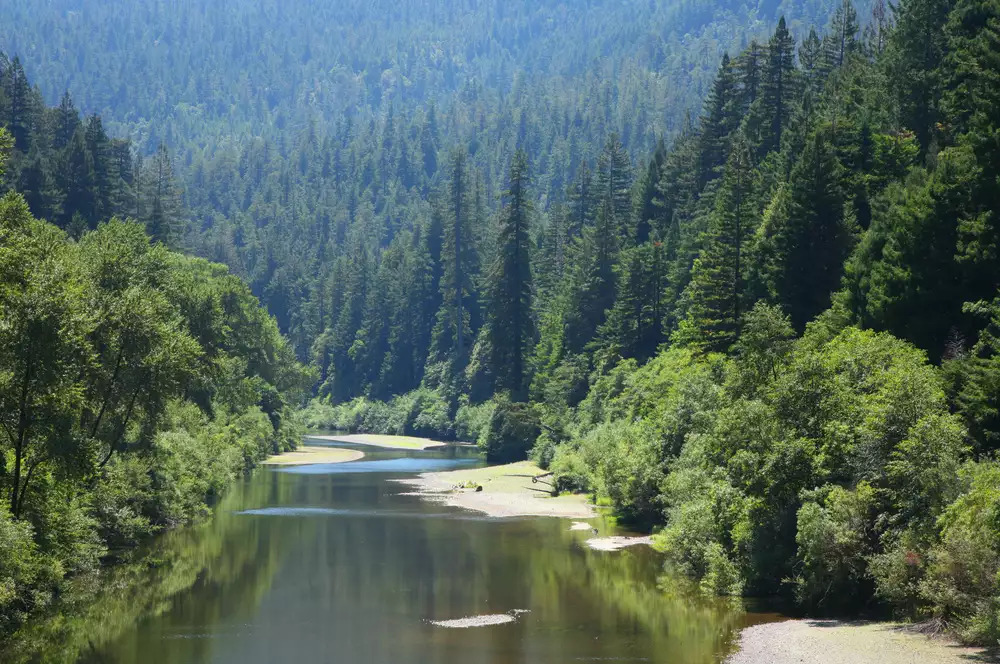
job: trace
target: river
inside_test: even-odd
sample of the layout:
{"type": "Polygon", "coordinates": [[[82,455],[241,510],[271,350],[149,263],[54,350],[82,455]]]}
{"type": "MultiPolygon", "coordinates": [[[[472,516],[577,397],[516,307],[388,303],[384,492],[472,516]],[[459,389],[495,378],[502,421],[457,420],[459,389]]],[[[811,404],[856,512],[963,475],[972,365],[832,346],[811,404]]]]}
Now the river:
{"type": "Polygon", "coordinates": [[[363,460],[344,464],[261,469],[232,488],[207,522],[162,536],[134,563],[115,571],[83,600],[65,605],[57,617],[28,632],[19,645],[23,661],[106,663],[228,663],[287,662],[511,664],[518,662],[658,662],[674,664],[713,664],[722,660],[748,616],[725,603],[708,605],[667,596],[657,586],[662,564],[647,546],[616,552],[592,551],[583,544],[590,532],[570,531],[567,520],[548,518],[491,519],[405,494],[408,488],[391,480],[415,473],[481,464],[470,451],[452,448],[428,453],[368,450],[363,460]],[[434,623],[486,614],[506,614],[515,619],[507,624],[459,629],[434,623]]]}

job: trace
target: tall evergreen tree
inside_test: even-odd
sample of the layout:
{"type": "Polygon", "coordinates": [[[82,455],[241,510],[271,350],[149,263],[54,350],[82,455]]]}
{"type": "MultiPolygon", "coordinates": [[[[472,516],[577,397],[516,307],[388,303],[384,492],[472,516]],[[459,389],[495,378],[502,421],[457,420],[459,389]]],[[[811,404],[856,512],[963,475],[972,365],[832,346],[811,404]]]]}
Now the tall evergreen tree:
{"type": "Polygon", "coordinates": [[[822,43],[814,28],[811,28],[808,35],[799,48],[799,60],[806,83],[813,88],[818,88],[826,74],[822,43]]]}
{"type": "Polygon", "coordinates": [[[571,187],[567,197],[569,205],[569,224],[567,230],[571,237],[579,237],[585,229],[593,224],[599,198],[596,191],[592,173],[587,162],[583,161],[580,166],[576,178],[571,187]]]}
{"type": "Polygon", "coordinates": [[[746,298],[747,253],[759,219],[759,207],[755,200],[754,183],[755,176],[749,143],[742,135],[738,135],[726,165],[722,185],[717,196],[702,254],[695,262],[691,272],[691,281],[684,295],[685,316],[674,336],[677,342],[696,346],[707,351],[727,351],[738,337],[742,316],[748,308],[746,298]]]}
{"type": "Polygon", "coordinates": [[[625,358],[633,358],[643,361],[654,355],[659,345],[664,340],[662,335],[664,276],[666,267],[663,242],[651,241],[623,251],[617,266],[617,291],[614,303],[599,331],[601,345],[615,355],[625,358]]]}
{"type": "Polygon", "coordinates": [[[736,74],[728,55],[724,55],[711,91],[706,101],[700,127],[699,146],[698,187],[703,188],[711,180],[717,178],[728,154],[730,134],[738,127],[741,116],[736,84],[736,74]]]}
{"type": "Polygon", "coordinates": [[[35,114],[33,94],[19,57],[14,57],[3,71],[2,81],[6,100],[7,110],[6,125],[13,138],[15,149],[27,153],[31,147],[32,122],[35,114]]]}
{"type": "Polygon", "coordinates": [[[761,91],[761,85],[765,63],[765,50],[757,40],[752,40],[747,48],[737,59],[735,65],[741,92],[741,114],[747,112],[758,98],[761,91]]]}
{"type": "Polygon", "coordinates": [[[824,53],[827,64],[830,68],[839,68],[843,66],[851,55],[859,50],[860,45],[858,41],[859,24],[856,10],[851,0],[841,0],[841,4],[837,9],[832,19],[828,33],[824,40],[824,53]]]}
{"type": "Polygon", "coordinates": [[[768,45],[764,80],[762,94],[762,111],[765,117],[764,138],[762,145],[762,154],[771,151],[780,151],[782,147],[782,136],[789,123],[793,108],[793,100],[797,95],[796,72],[794,58],[794,42],[782,17],[768,45]]]}
{"type": "Polygon", "coordinates": [[[52,147],[58,150],[65,148],[70,142],[77,129],[80,125],[79,113],[76,108],[68,91],[63,94],[59,107],[56,107],[54,114],[54,129],[52,141],[52,147]]]}
{"type": "Polygon", "coordinates": [[[609,200],[605,200],[600,209],[594,226],[586,230],[583,236],[574,246],[563,292],[564,305],[562,305],[565,349],[570,353],[581,353],[594,337],[606,318],[607,311],[613,306],[616,292],[616,275],[614,269],[621,248],[609,200]]]}
{"type": "Polygon", "coordinates": [[[141,198],[140,220],[144,223],[149,233],[154,240],[170,246],[176,242],[179,235],[182,211],[180,194],[176,187],[172,161],[165,145],[161,143],[156,152],[143,170],[143,184],[141,198]]]}
{"type": "Polygon", "coordinates": [[[434,334],[433,349],[438,360],[447,360],[456,371],[461,371],[467,361],[468,343],[474,332],[472,325],[472,312],[476,305],[476,293],[475,282],[479,268],[478,253],[473,233],[473,189],[467,168],[465,151],[456,148],[452,153],[448,166],[448,181],[441,203],[443,213],[440,290],[442,299],[434,334]]]}
{"type": "Polygon", "coordinates": [[[597,188],[599,200],[607,202],[608,208],[620,237],[624,240],[631,236],[631,190],[633,174],[631,161],[618,135],[613,132],[607,139],[598,160],[597,188]]]}
{"type": "Polygon", "coordinates": [[[823,130],[817,130],[807,143],[801,158],[792,171],[787,198],[772,206],[764,241],[773,247],[769,264],[763,267],[772,295],[788,314],[797,330],[803,330],[806,323],[829,306],[832,292],[839,286],[844,262],[853,246],[856,232],[853,216],[845,204],[845,196],[840,183],[840,169],[828,137],[823,130]]]}
{"type": "Polygon", "coordinates": [[[889,38],[884,65],[888,72],[887,80],[899,106],[902,126],[915,132],[923,150],[929,149],[941,118],[940,104],[941,88],[941,66],[945,57],[946,39],[944,28],[950,10],[954,5],[954,0],[907,0],[895,8],[896,25],[889,38]]]}
{"type": "Polygon", "coordinates": [[[527,399],[528,378],[526,357],[534,340],[535,328],[532,312],[531,244],[529,230],[532,206],[529,196],[530,178],[527,157],[523,151],[517,151],[511,164],[508,189],[505,194],[506,202],[500,216],[498,239],[498,252],[490,271],[490,290],[485,328],[489,353],[489,367],[495,390],[508,392],[514,402],[527,399]]]}

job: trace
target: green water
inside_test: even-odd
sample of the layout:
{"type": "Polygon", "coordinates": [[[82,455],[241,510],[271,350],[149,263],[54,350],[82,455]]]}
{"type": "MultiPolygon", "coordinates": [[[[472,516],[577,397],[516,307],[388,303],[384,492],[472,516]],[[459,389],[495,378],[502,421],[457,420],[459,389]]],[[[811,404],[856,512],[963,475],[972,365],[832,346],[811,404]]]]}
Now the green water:
{"type": "Polygon", "coordinates": [[[42,662],[143,663],[369,662],[380,663],[652,662],[695,664],[720,662],[747,617],[727,605],[711,606],[666,597],[656,586],[661,566],[655,553],[643,546],[615,553],[593,551],[583,546],[590,532],[570,532],[568,521],[549,518],[488,519],[405,495],[407,488],[390,480],[428,470],[441,470],[480,463],[467,452],[452,450],[412,453],[367,451],[366,459],[355,463],[285,469],[262,469],[232,489],[209,522],[163,536],[137,563],[120,568],[84,599],[63,607],[60,615],[27,633],[10,659],[42,662]],[[488,627],[449,630],[429,621],[516,612],[516,622],[488,627]]]}

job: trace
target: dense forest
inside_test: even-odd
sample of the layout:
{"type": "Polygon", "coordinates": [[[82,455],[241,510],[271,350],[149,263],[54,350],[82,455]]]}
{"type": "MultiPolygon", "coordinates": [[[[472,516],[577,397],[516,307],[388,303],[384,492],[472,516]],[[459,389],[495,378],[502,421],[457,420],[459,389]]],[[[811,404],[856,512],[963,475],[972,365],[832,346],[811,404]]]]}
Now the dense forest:
{"type": "Polygon", "coordinates": [[[47,600],[56,584],[154,529],[189,518],[239,469],[292,442],[298,394],[313,387],[303,418],[310,426],[476,440],[492,462],[529,457],[554,472],[560,489],[590,492],[625,522],[652,530],[678,591],[727,595],[786,595],[810,613],[882,612],[931,621],[970,642],[995,643],[1000,632],[1000,273],[1000,6],[988,0],[905,0],[897,6],[757,6],[593,2],[577,13],[558,3],[404,3],[381,8],[382,21],[360,21],[360,3],[303,3],[283,26],[300,36],[259,34],[275,7],[189,1],[194,12],[165,16],[165,2],[83,13],[64,0],[29,18],[27,2],[4,43],[30,61],[47,96],[71,89],[57,106],[28,84],[21,58],[0,60],[0,115],[10,135],[3,207],[1,413],[5,420],[3,545],[18,564],[0,567],[0,616],[10,627],[47,600]],[[40,39],[54,10],[93,29],[60,33],[87,43],[40,39]],[[157,84],[137,92],[114,87],[151,73],[157,84]],[[223,11],[233,12],[235,29],[214,41],[223,11]],[[126,39],[152,46],[111,59],[126,39]],[[218,265],[172,252],[168,247],[227,264],[249,287],[218,265]],[[257,57],[252,77],[230,62],[257,57]],[[80,120],[73,99],[102,114],[80,120]]]}

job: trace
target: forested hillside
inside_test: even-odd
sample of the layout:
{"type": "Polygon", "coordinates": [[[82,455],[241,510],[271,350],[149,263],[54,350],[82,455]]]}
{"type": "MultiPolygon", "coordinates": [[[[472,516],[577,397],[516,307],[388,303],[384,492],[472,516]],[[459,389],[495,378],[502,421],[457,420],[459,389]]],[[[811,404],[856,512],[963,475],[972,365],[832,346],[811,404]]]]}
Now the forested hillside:
{"type": "Polygon", "coordinates": [[[700,106],[722,53],[765,35],[784,11],[797,33],[826,24],[836,1],[812,0],[785,7],[776,3],[611,1],[573,2],[410,0],[403,2],[252,2],[197,0],[88,3],[72,0],[43,3],[15,0],[4,7],[9,20],[0,25],[0,50],[19,57],[28,75],[54,106],[65,91],[86,114],[99,113],[111,135],[130,139],[140,155],[152,156],[163,143],[180,164],[178,186],[196,223],[187,228],[178,246],[229,265],[248,282],[290,337],[302,361],[331,318],[329,284],[344,280],[336,266],[366,244],[374,259],[396,237],[430,223],[432,194],[447,180],[446,160],[453,149],[465,151],[478,195],[482,226],[496,208],[511,157],[519,146],[532,156],[533,191],[543,210],[560,199],[585,160],[593,163],[606,137],[615,131],[633,158],[646,155],[660,138],[669,140],[684,130],[687,114],[700,106]]]}
{"type": "MultiPolygon", "coordinates": [[[[147,287],[164,298],[170,329],[190,335],[214,370],[166,383],[158,436],[136,437],[137,451],[166,444],[191,421],[217,428],[216,401],[234,412],[267,413],[278,436],[301,373],[292,352],[317,372],[306,420],[313,426],[477,440],[494,462],[531,457],[554,472],[560,488],[588,491],[628,523],[653,530],[678,586],[695,593],[787,595],[813,613],[884,611],[937,622],[973,642],[996,643],[1000,618],[1000,286],[998,165],[1000,161],[1000,6],[987,0],[906,0],[898,6],[740,5],[633,3],[325,3],[281,5],[187,1],[189,12],[168,12],[166,2],[113,3],[85,12],[66,0],[38,8],[14,1],[17,28],[0,36],[20,58],[0,61],[0,114],[14,141],[4,185],[24,195],[5,198],[6,215],[25,237],[48,236],[59,250],[12,258],[12,269],[38,269],[88,293],[105,238],[130,237],[138,252],[179,267],[147,287]],[[241,324],[204,322],[190,295],[208,271],[250,312],[250,294],[217,267],[170,253],[159,242],[229,264],[276,318],[251,316],[250,340],[218,356],[214,349],[241,324]],[[81,123],[72,100],[102,113],[115,138],[109,139],[97,115],[81,123]],[[73,91],[51,110],[27,82],[26,67],[53,104],[64,87],[73,91]],[[273,373],[256,369],[262,343],[273,373]],[[115,214],[135,218],[140,224],[103,221],[115,214]],[[63,20],[87,29],[55,30],[63,20]]],[[[119,443],[90,439],[111,420],[77,404],[82,434],[62,448],[59,425],[37,439],[60,450],[92,449],[83,477],[107,477],[119,443]]],[[[86,322],[100,307],[85,307],[52,358],[83,357],[117,376],[114,347],[92,335],[120,334],[86,322]]],[[[85,370],[57,374],[82,377],[66,403],[88,404],[91,392],[126,407],[106,376],[89,389],[85,370]]],[[[13,479],[10,528],[31,540],[13,479]]],[[[11,274],[11,293],[45,281],[11,274]]],[[[191,453],[204,453],[196,428],[187,428],[191,453]]],[[[20,453],[14,436],[5,470],[20,453]]]]}

